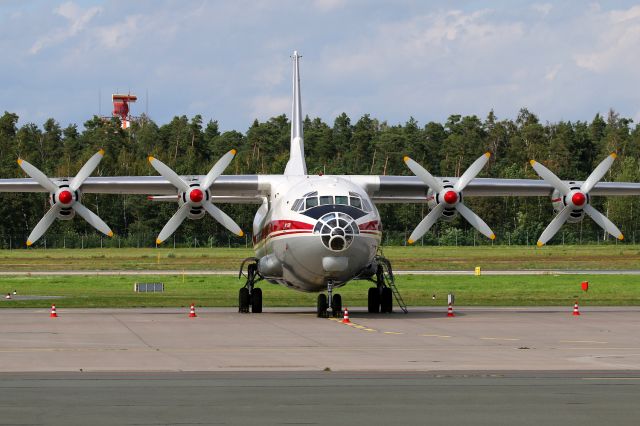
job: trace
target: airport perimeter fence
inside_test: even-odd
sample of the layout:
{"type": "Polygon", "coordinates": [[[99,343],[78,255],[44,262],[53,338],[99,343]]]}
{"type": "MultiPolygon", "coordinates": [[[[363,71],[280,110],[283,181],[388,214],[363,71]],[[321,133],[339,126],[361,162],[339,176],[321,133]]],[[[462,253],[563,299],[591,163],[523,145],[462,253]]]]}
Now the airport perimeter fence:
{"type": "MultiPolygon", "coordinates": [[[[498,233],[496,240],[492,241],[475,231],[452,228],[446,228],[433,232],[429,232],[413,244],[417,246],[489,246],[494,245],[535,246],[538,238],[542,231],[518,231],[498,233]]],[[[96,234],[72,234],[46,235],[34,244],[33,248],[44,249],[54,249],[71,248],[75,249],[104,248],[154,248],[157,235],[149,233],[121,235],[110,238],[96,234]]],[[[243,237],[237,237],[227,233],[194,236],[176,233],[161,245],[166,248],[252,248],[251,234],[247,234],[243,237]]],[[[640,230],[627,231],[623,242],[599,231],[579,232],[561,230],[549,243],[550,245],[617,244],[633,244],[640,243],[640,230]]],[[[27,249],[25,243],[28,235],[0,235],[0,250],[27,249]]],[[[401,232],[395,231],[383,232],[382,242],[383,246],[406,246],[411,230],[401,232]]]]}

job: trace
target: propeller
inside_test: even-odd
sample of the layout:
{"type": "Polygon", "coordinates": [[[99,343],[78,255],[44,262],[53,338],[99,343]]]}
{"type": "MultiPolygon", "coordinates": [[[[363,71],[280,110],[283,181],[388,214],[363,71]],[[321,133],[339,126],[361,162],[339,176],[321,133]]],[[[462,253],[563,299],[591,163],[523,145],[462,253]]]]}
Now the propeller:
{"type": "Polygon", "coordinates": [[[232,149],[221,157],[211,169],[201,182],[188,183],[164,163],[152,156],[147,157],[149,161],[156,171],[165,178],[178,189],[179,193],[178,199],[183,201],[181,206],[165,225],[157,237],[156,243],[160,244],[173,234],[176,230],[189,215],[190,211],[203,209],[218,222],[231,232],[241,237],[245,234],[236,223],[225,213],[210,202],[209,189],[230,163],[233,159],[237,151],[232,149]]]}
{"type": "Polygon", "coordinates": [[[616,226],[604,215],[590,205],[590,200],[589,193],[593,188],[604,176],[610,168],[617,155],[612,152],[608,157],[603,160],[593,171],[580,187],[570,187],[567,183],[562,181],[552,172],[543,165],[532,159],[530,162],[533,168],[539,176],[554,188],[559,194],[564,207],[549,224],[540,237],[537,244],[540,247],[547,243],[558,231],[569,218],[572,212],[582,213],[583,212],[590,216],[600,227],[613,236],[623,241],[624,236],[616,226]]]}
{"type": "Polygon", "coordinates": [[[492,240],[495,239],[495,234],[483,220],[470,209],[462,203],[462,192],[467,185],[471,182],[487,163],[490,156],[489,151],[477,159],[463,174],[456,182],[453,186],[445,184],[438,179],[432,176],[429,172],[416,162],[407,156],[404,157],[404,161],[414,174],[424,182],[431,190],[435,195],[436,205],[430,212],[419,224],[412,233],[409,238],[408,243],[412,244],[429,230],[442,215],[445,210],[455,209],[475,228],[481,233],[492,240]]]}
{"type": "Polygon", "coordinates": [[[104,156],[104,150],[100,149],[97,153],[92,156],[84,165],[75,177],[71,179],[69,183],[57,183],[48,178],[44,173],[34,166],[26,161],[19,158],[17,161],[23,171],[50,193],[52,207],[50,209],[38,223],[32,231],[27,240],[27,246],[31,246],[35,242],[45,233],[55,220],[63,211],[73,210],[82,217],[91,225],[99,231],[112,238],[113,233],[107,224],[99,217],[80,202],[81,194],[79,190],[84,182],[96,168],[104,156]]]}

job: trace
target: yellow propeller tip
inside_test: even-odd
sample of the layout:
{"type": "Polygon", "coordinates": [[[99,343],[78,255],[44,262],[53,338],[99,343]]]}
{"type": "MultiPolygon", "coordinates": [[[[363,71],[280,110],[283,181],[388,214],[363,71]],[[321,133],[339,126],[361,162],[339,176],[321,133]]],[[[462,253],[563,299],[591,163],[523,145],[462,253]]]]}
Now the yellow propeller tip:
{"type": "Polygon", "coordinates": [[[23,161],[20,157],[19,159],[18,157],[17,162],[20,166],[21,165],[23,161]]]}
{"type": "Polygon", "coordinates": [[[113,237],[114,235],[113,231],[109,231],[106,235],[109,237],[113,237]]]}
{"type": "Polygon", "coordinates": [[[163,240],[159,239],[156,239],[156,244],[158,245],[162,244],[163,240]]]}
{"type": "Polygon", "coordinates": [[[239,237],[243,237],[244,235],[244,233],[241,229],[238,234],[239,237]]]}
{"type": "Polygon", "coordinates": [[[155,159],[153,156],[148,156],[148,161],[151,162],[155,159]]]}
{"type": "Polygon", "coordinates": [[[487,157],[490,157],[491,155],[491,153],[490,152],[486,152],[484,155],[487,157]]]}
{"type": "Polygon", "coordinates": [[[28,246],[32,246],[33,244],[34,243],[30,240],[27,240],[26,245],[28,246]]]}
{"type": "Polygon", "coordinates": [[[623,234],[619,234],[621,235],[617,238],[622,241],[623,239],[624,241],[624,235],[623,234]]]}
{"type": "Polygon", "coordinates": [[[536,161],[534,160],[530,160],[531,167],[532,165],[533,167],[536,163],[536,161]]]}
{"type": "Polygon", "coordinates": [[[617,158],[617,154],[614,152],[615,153],[611,153],[610,155],[613,159],[617,158]]]}
{"type": "Polygon", "coordinates": [[[538,240],[537,245],[538,247],[542,247],[544,244],[543,242],[539,241],[538,240]]]}
{"type": "Polygon", "coordinates": [[[104,149],[101,149],[97,152],[101,155],[104,156],[105,152],[104,149]]]}
{"type": "Polygon", "coordinates": [[[492,240],[495,240],[496,239],[496,235],[495,234],[491,234],[489,238],[492,240]]]}
{"type": "Polygon", "coordinates": [[[404,156],[403,159],[404,162],[406,163],[410,158],[408,156],[404,156]]]}
{"type": "Polygon", "coordinates": [[[409,239],[408,242],[409,245],[414,244],[415,241],[411,239],[409,239]]]}
{"type": "Polygon", "coordinates": [[[236,155],[237,154],[237,150],[235,149],[233,149],[230,151],[232,155],[236,155]]]}

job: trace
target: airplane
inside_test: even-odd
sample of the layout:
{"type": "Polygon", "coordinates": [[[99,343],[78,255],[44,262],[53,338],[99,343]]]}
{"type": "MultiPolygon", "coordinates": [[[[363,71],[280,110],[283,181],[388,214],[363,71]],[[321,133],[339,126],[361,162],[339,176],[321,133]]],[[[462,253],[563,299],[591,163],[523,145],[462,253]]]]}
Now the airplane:
{"type": "Polygon", "coordinates": [[[417,241],[439,220],[452,220],[458,213],[487,238],[495,239],[495,235],[489,226],[464,203],[465,197],[520,196],[550,196],[556,215],[539,238],[538,247],[546,244],[558,231],[564,223],[581,221],[586,214],[611,235],[622,240],[623,234],[608,218],[591,206],[591,196],[617,196],[640,195],[640,182],[600,182],[616,158],[615,152],[604,159],[584,182],[561,180],[542,164],[532,160],[531,165],[543,180],[476,178],[491,156],[488,152],[479,157],[460,177],[435,177],[410,157],[403,159],[415,176],[346,175],[309,175],[305,160],[299,66],[301,55],[293,51],[293,94],[291,123],[290,156],[282,175],[222,175],[237,151],[232,149],[222,156],[206,175],[180,176],[159,159],[149,155],[148,160],[160,176],[132,176],[90,177],[105,153],[101,150],[89,159],[75,177],[51,179],[24,159],[18,159],[19,166],[30,178],[0,179],[0,192],[48,192],[51,208],[34,228],[27,241],[28,247],[39,239],[56,219],[69,220],[77,213],[99,231],[111,237],[113,233],[106,223],[81,203],[82,193],[119,194],[143,194],[153,201],[178,202],[178,209],[158,234],[157,244],[164,242],[186,218],[197,220],[208,214],[233,233],[241,237],[244,233],[234,221],[213,203],[242,203],[259,205],[253,221],[252,239],[255,255],[243,261],[239,272],[247,279],[239,291],[239,312],[262,313],[262,289],[255,285],[263,280],[301,291],[319,293],[316,307],[318,317],[337,316],[342,309],[342,297],[333,291],[353,280],[366,279],[375,283],[368,291],[368,312],[392,312],[394,299],[406,313],[406,307],[394,284],[391,263],[379,253],[382,235],[382,220],[376,206],[383,203],[427,203],[430,210],[409,237],[409,244],[417,241]]]}

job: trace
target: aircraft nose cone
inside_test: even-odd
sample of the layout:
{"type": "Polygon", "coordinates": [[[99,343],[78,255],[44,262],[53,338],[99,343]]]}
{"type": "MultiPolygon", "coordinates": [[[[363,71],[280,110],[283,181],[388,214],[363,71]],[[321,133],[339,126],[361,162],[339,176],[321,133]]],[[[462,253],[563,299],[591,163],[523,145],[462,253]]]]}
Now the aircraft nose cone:
{"type": "Polygon", "coordinates": [[[573,194],[572,199],[572,203],[577,206],[581,206],[585,203],[586,199],[585,195],[584,194],[580,192],[577,192],[573,194]]]}
{"type": "Polygon", "coordinates": [[[196,188],[196,189],[191,190],[191,192],[189,194],[190,200],[195,203],[201,202],[204,196],[202,191],[201,190],[196,188]]]}
{"type": "Polygon", "coordinates": [[[70,191],[68,191],[64,190],[66,191],[61,191],[58,196],[59,201],[64,204],[68,204],[72,201],[73,197],[70,191]]]}
{"type": "Polygon", "coordinates": [[[444,201],[449,204],[455,204],[458,199],[458,196],[456,192],[454,191],[447,191],[444,195],[444,201]]]}

